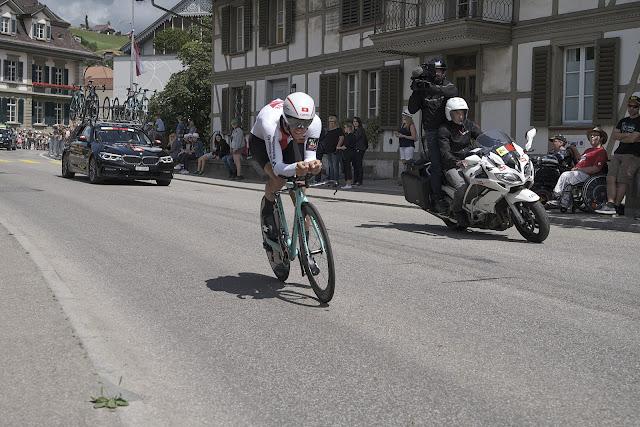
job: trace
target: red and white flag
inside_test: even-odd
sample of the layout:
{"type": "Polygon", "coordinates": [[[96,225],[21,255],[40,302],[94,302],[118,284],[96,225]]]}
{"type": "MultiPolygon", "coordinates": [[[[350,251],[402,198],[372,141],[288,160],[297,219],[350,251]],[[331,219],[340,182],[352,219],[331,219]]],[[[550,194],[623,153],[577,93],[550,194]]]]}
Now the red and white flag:
{"type": "MultiPolygon", "coordinates": [[[[139,76],[142,74],[146,73],[147,71],[142,62],[140,58],[138,47],[134,37],[133,40],[133,52],[134,58],[136,65],[136,75],[139,76]]],[[[130,35],[130,39],[132,38],[130,35]]]]}

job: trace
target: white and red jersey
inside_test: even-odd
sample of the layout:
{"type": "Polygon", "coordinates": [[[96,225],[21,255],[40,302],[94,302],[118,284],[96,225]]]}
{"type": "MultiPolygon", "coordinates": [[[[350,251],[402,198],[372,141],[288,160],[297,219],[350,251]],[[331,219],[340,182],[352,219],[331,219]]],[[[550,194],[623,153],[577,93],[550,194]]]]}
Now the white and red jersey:
{"type": "Polygon", "coordinates": [[[280,119],[282,115],[283,104],[284,100],[276,99],[264,107],[260,111],[250,132],[255,136],[265,141],[266,150],[274,172],[277,175],[290,177],[295,175],[295,170],[296,164],[287,164],[283,163],[282,151],[290,143],[295,143],[305,144],[304,161],[308,161],[315,160],[322,126],[321,119],[316,115],[303,136],[303,138],[295,142],[291,136],[286,134],[280,127],[280,119]]]}

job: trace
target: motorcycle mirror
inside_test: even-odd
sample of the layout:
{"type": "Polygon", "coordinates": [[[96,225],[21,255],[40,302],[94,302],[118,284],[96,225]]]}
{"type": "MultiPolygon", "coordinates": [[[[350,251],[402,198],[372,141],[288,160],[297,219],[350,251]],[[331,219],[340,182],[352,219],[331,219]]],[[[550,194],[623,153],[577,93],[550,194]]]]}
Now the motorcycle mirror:
{"type": "Polygon", "coordinates": [[[526,139],[527,141],[525,147],[525,151],[529,151],[531,148],[533,140],[536,134],[536,130],[537,129],[533,128],[526,132],[526,139]]]}

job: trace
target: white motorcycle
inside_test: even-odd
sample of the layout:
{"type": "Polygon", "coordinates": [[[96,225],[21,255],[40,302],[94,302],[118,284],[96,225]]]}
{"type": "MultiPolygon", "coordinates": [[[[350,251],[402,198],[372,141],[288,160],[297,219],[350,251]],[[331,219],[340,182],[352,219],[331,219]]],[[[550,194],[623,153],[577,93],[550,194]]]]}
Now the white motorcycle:
{"type": "MultiPolygon", "coordinates": [[[[526,152],[530,149],[536,130],[527,131],[525,149],[519,147],[510,136],[499,130],[493,130],[482,134],[476,139],[477,146],[465,160],[467,166],[462,172],[468,185],[463,200],[463,208],[471,227],[502,231],[514,225],[523,237],[529,241],[539,243],[547,238],[550,228],[548,216],[539,199],[539,195],[530,190],[534,181],[534,170],[532,162],[526,152]]],[[[429,162],[415,162],[401,175],[406,199],[443,220],[447,226],[453,229],[463,229],[467,227],[458,226],[451,208],[455,189],[446,183],[442,187],[446,200],[450,206],[449,211],[443,214],[436,213],[432,202],[429,197],[431,192],[429,166],[429,162]]]]}

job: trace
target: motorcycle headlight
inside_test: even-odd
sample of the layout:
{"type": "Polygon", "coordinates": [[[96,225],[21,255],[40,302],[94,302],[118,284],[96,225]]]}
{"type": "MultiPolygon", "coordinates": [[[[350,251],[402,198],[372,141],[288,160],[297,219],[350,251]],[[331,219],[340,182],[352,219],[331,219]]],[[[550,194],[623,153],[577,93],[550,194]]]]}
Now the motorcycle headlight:
{"type": "Polygon", "coordinates": [[[122,156],[120,155],[106,152],[102,152],[98,155],[104,160],[113,161],[118,161],[122,160],[122,156]]]}
{"type": "Polygon", "coordinates": [[[507,183],[510,184],[521,184],[522,182],[521,178],[517,175],[517,174],[509,172],[505,172],[507,173],[496,173],[495,176],[502,181],[507,183]]]}
{"type": "Polygon", "coordinates": [[[167,163],[169,164],[173,162],[173,158],[170,156],[162,156],[164,157],[160,157],[159,161],[162,163],[167,163]]]}
{"type": "Polygon", "coordinates": [[[533,176],[533,169],[532,162],[530,161],[528,162],[527,162],[524,168],[524,173],[525,179],[529,178],[533,176]]]}

